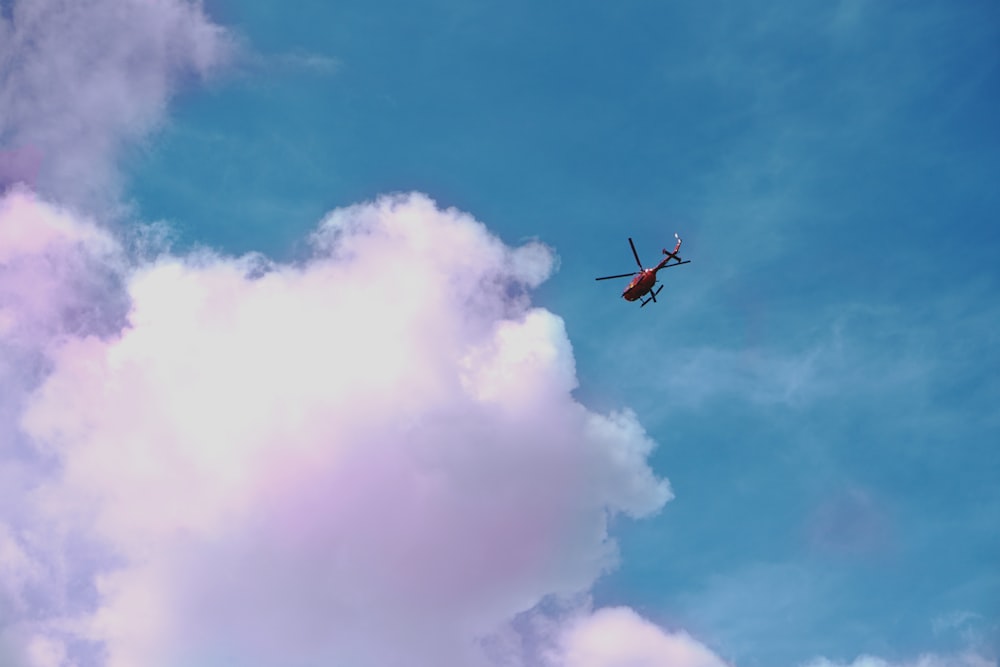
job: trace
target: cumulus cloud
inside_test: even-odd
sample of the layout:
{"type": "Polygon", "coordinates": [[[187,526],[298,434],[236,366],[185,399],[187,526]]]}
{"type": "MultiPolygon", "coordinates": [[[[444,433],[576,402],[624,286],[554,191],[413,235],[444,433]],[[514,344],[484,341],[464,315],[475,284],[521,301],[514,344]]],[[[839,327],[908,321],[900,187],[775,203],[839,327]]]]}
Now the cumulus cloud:
{"type": "Polygon", "coordinates": [[[167,102],[186,79],[205,76],[226,59],[232,45],[225,32],[207,19],[199,3],[180,0],[15,0],[7,13],[0,14],[0,157],[0,190],[16,182],[33,182],[37,176],[37,188],[49,198],[94,210],[114,204],[120,185],[114,164],[125,146],[143,138],[163,120],[167,102]]]}
{"type": "Polygon", "coordinates": [[[11,521],[23,516],[22,487],[28,483],[30,468],[26,468],[26,459],[37,459],[26,445],[17,423],[29,394],[43,380],[51,366],[47,353],[53,342],[72,335],[105,335],[116,330],[124,320],[127,303],[119,288],[124,265],[117,242],[104,231],[58,207],[40,202],[31,192],[19,187],[0,200],[0,397],[0,501],[0,535],[4,519],[11,521]]]}
{"type": "Polygon", "coordinates": [[[50,353],[60,341],[75,337],[111,335],[122,324],[128,306],[120,287],[125,264],[117,242],[105,231],[59,207],[43,202],[24,188],[15,188],[0,200],[0,418],[0,664],[54,665],[63,647],[54,619],[64,613],[82,609],[88,600],[86,580],[90,551],[67,536],[63,522],[41,513],[33,493],[51,474],[58,461],[36,447],[18,425],[32,394],[52,370],[50,353]]]}
{"type": "MultiPolygon", "coordinates": [[[[35,357],[42,369],[36,377],[5,375],[3,384],[25,398],[6,426],[23,445],[5,457],[22,519],[0,515],[0,563],[6,584],[0,591],[10,617],[0,646],[14,646],[24,665],[189,665],[221,660],[247,665],[327,664],[333,659],[357,665],[493,665],[484,645],[545,599],[577,595],[617,560],[607,520],[619,512],[637,518],[658,510],[671,494],[645,463],[653,444],[631,413],[596,414],[572,399],[576,381],[571,347],[560,318],[530,304],[530,293],[551,271],[553,254],[537,242],[510,249],[469,216],[411,194],[334,211],[313,235],[314,254],[300,265],[275,264],[256,256],[233,258],[206,252],[137,262],[94,225],[19,191],[5,198],[0,223],[6,239],[2,288],[11,296],[38,279],[36,298],[13,300],[5,312],[4,342],[17,358],[35,357]],[[78,315],[80,301],[93,304],[97,325],[78,315]],[[43,268],[54,259],[67,270],[46,275],[43,268]]],[[[595,665],[585,638],[610,621],[599,615],[563,636],[558,619],[549,638],[564,637],[565,667],[595,665]]],[[[632,617],[614,627],[653,628],[632,617]]]]}
{"type": "Polygon", "coordinates": [[[581,617],[566,625],[556,650],[554,664],[567,667],[725,667],[726,663],[706,647],[685,633],[668,633],[656,625],[642,618],[629,608],[603,608],[591,614],[581,617]]]}
{"type": "Polygon", "coordinates": [[[0,333],[6,343],[24,348],[33,347],[62,333],[93,333],[114,325],[115,318],[107,309],[110,305],[102,298],[115,291],[110,288],[124,268],[120,245],[109,233],[57,206],[46,204],[25,188],[16,188],[0,201],[0,333]]]}

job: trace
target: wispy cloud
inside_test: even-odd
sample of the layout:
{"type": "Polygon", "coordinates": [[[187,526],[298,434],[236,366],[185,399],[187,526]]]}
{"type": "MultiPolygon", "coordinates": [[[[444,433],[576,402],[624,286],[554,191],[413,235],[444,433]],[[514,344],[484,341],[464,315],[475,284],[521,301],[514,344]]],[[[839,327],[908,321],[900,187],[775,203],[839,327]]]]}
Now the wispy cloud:
{"type": "Polygon", "coordinates": [[[890,661],[877,657],[867,655],[858,657],[853,662],[837,662],[826,659],[818,659],[806,664],[805,667],[995,667],[997,662],[975,654],[941,655],[927,654],[912,660],[899,662],[890,661]]]}
{"type": "Polygon", "coordinates": [[[276,66],[282,69],[300,70],[323,76],[336,74],[344,67],[343,63],[340,59],[318,53],[294,52],[272,57],[276,66]]]}
{"type": "Polygon", "coordinates": [[[173,0],[158,2],[129,2],[110,0],[78,3],[55,0],[29,2],[15,1],[8,15],[0,16],[0,141],[6,149],[32,150],[47,160],[8,159],[0,178],[7,182],[31,179],[36,171],[38,191],[64,202],[93,209],[113,205],[121,191],[116,163],[125,148],[144,138],[163,121],[166,105],[186,79],[206,76],[225,60],[231,46],[225,32],[206,18],[200,4],[173,0]]]}

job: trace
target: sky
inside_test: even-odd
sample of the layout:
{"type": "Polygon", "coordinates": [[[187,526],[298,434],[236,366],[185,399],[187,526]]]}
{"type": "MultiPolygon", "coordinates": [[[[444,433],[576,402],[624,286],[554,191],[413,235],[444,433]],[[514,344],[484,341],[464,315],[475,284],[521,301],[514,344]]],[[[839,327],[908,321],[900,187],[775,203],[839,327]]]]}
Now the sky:
{"type": "Polygon", "coordinates": [[[990,0],[694,2],[365,1],[181,0],[0,0],[0,667],[997,667],[1000,656],[1000,263],[1000,6],[990,0]],[[592,279],[634,269],[628,237],[649,266],[677,232],[688,264],[662,273],[659,302],[643,308],[619,298],[625,282],[592,279]]]}

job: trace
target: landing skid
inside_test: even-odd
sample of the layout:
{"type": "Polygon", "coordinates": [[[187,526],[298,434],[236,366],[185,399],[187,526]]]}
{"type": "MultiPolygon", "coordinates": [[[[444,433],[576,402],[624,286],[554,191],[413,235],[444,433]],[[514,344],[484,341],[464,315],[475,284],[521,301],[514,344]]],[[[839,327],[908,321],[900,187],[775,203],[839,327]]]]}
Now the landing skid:
{"type": "Polygon", "coordinates": [[[656,302],[656,295],[662,290],[664,286],[662,284],[659,288],[651,292],[649,298],[641,302],[641,306],[639,307],[643,307],[651,301],[656,302]]]}

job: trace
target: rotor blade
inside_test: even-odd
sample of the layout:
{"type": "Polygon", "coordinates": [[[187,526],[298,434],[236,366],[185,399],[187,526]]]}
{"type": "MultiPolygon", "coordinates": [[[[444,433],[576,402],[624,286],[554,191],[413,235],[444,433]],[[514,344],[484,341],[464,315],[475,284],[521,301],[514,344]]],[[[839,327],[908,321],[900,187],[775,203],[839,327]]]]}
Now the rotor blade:
{"type": "Polygon", "coordinates": [[[641,270],[643,267],[639,258],[633,242],[630,236],[628,240],[631,247],[633,254],[638,265],[641,270]]]}
{"type": "Polygon", "coordinates": [[[604,280],[618,278],[626,277],[635,275],[639,272],[633,272],[631,273],[621,274],[596,278],[595,280],[604,280]]]}
{"type": "Polygon", "coordinates": [[[667,264],[662,267],[663,268],[668,268],[678,266],[682,264],[686,264],[691,262],[691,260],[685,260],[679,262],[675,264],[667,264]]]}

